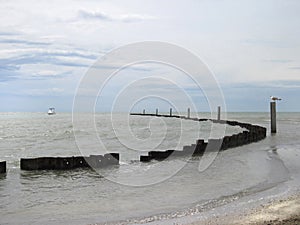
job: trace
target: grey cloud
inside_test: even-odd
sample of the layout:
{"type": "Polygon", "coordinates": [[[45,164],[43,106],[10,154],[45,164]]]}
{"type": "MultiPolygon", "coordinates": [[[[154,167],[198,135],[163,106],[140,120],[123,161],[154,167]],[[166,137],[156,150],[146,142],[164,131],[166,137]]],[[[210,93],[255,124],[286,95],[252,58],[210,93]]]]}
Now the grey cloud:
{"type": "Polygon", "coordinates": [[[19,70],[20,67],[15,65],[10,65],[4,66],[6,65],[0,65],[0,71],[12,71],[19,70]]]}
{"type": "Polygon", "coordinates": [[[90,12],[82,10],[81,9],[78,13],[78,15],[80,18],[87,19],[96,19],[100,20],[109,21],[114,20],[111,17],[101,12],[90,12]]]}
{"type": "Polygon", "coordinates": [[[0,36],[15,36],[20,35],[20,33],[14,32],[12,32],[0,31],[0,36]]]}
{"type": "Polygon", "coordinates": [[[12,74],[1,74],[0,77],[0,83],[6,82],[14,80],[18,79],[16,78],[18,77],[12,74]]]}
{"type": "Polygon", "coordinates": [[[15,80],[18,78],[19,74],[19,66],[7,65],[8,66],[0,64],[0,83],[15,80]]]}
{"type": "Polygon", "coordinates": [[[289,69],[294,70],[300,70],[300,67],[289,67],[289,69]]]}
{"type": "Polygon", "coordinates": [[[72,75],[72,72],[70,71],[66,71],[68,72],[61,73],[50,75],[44,75],[36,74],[30,77],[30,80],[40,80],[55,79],[63,78],[67,76],[72,75]]]}
{"type": "Polygon", "coordinates": [[[292,60],[284,59],[270,59],[266,60],[262,60],[265,62],[270,63],[287,63],[294,62],[292,60]]]}
{"type": "Polygon", "coordinates": [[[276,40],[268,39],[247,39],[242,41],[243,44],[252,45],[260,46],[264,46],[278,48],[288,48],[292,47],[290,43],[280,41],[276,40]]]}
{"type": "Polygon", "coordinates": [[[95,69],[99,69],[116,70],[122,70],[135,71],[148,72],[152,72],[156,70],[155,68],[151,68],[144,66],[138,66],[140,67],[133,66],[113,65],[102,65],[100,66],[96,64],[94,65],[92,65],[91,68],[95,69]]]}
{"type": "Polygon", "coordinates": [[[254,89],[275,88],[281,89],[292,88],[299,88],[300,86],[300,80],[276,80],[272,81],[258,82],[242,83],[234,84],[222,85],[222,88],[238,88],[245,89],[249,88],[254,89]]]}
{"type": "MultiPolygon", "coordinates": [[[[90,59],[93,59],[97,56],[90,55],[86,55],[74,52],[66,53],[59,53],[44,53],[24,54],[19,56],[1,59],[0,60],[0,82],[6,82],[18,79],[24,79],[21,74],[20,68],[22,65],[37,64],[47,64],[63,66],[68,67],[88,67],[91,65],[88,63],[82,63],[72,62],[64,60],[57,58],[58,56],[73,57],[75,56],[78,57],[90,59]]],[[[62,74],[48,75],[40,75],[38,74],[30,76],[25,76],[29,79],[37,80],[53,78],[58,78],[65,77],[71,73],[60,73],[62,74]]]]}
{"type": "Polygon", "coordinates": [[[43,55],[50,56],[56,56],[73,57],[77,57],[81,58],[94,60],[98,58],[98,55],[94,54],[86,54],[75,52],[52,52],[48,53],[50,52],[46,52],[44,53],[43,54],[43,55]]]}
{"type": "Polygon", "coordinates": [[[78,17],[81,19],[89,19],[105,21],[118,21],[126,23],[130,23],[143,21],[149,19],[153,19],[153,17],[145,15],[133,14],[122,14],[124,15],[113,16],[106,14],[102,12],[93,12],[82,10],[81,9],[78,13],[78,17]]]}
{"type": "Polygon", "coordinates": [[[1,38],[0,43],[9,44],[16,44],[31,45],[29,46],[36,45],[51,45],[51,43],[44,42],[30,41],[23,40],[13,39],[2,39],[1,38]]]}
{"type": "Polygon", "coordinates": [[[69,58],[77,57],[85,59],[94,60],[97,58],[97,55],[91,54],[86,54],[75,52],[70,51],[70,52],[61,52],[57,51],[51,52],[44,51],[46,52],[37,52],[28,54],[24,54],[19,56],[2,59],[0,59],[0,64],[2,65],[6,65],[6,67],[9,67],[22,65],[29,64],[36,64],[40,63],[51,64],[66,66],[79,67],[87,67],[91,65],[87,63],[79,63],[71,62],[57,58],[61,56],[69,58]]]}

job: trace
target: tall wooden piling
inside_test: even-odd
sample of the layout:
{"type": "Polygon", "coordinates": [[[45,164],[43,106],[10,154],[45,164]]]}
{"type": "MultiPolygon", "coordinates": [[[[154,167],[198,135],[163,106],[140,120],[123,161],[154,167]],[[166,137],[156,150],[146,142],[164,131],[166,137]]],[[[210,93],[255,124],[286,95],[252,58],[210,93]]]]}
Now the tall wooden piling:
{"type": "Polygon", "coordinates": [[[222,107],[218,106],[218,110],[217,114],[218,112],[217,116],[217,120],[220,120],[221,118],[221,108],[222,107]]]}
{"type": "Polygon", "coordinates": [[[271,133],[275,133],[277,132],[276,123],[276,102],[270,102],[270,106],[271,122],[271,133]]]}
{"type": "Polygon", "coordinates": [[[143,109],[143,114],[145,114],[145,109],[143,109]]]}
{"type": "Polygon", "coordinates": [[[170,116],[172,116],[172,108],[170,108],[170,116]]]}
{"type": "Polygon", "coordinates": [[[190,118],[190,108],[188,108],[187,115],[188,118],[190,118]]]}
{"type": "Polygon", "coordinates": [[[156,115],[158,115],[158,109],[156,109],[156,115]]]}
{"type": "Polygon", "coordinates": [[[6,161],[2,161],[4,162],[0,162],[0,175],[2,173],[6,173],[6,161]]]}

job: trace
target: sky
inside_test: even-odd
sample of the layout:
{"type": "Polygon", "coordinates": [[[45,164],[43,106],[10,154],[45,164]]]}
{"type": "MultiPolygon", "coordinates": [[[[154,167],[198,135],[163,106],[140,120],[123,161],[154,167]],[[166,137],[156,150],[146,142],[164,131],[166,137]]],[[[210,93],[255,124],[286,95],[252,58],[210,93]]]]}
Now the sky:
{"type": "MultiPolygon", "coordinates": [[[[93,0],[55,0],[51,1],[15,0],[8,1],[0,0],[0,112],[40,112],[47,111],[49,107],[55,107],[57,111],[72,112],[74,98],[83,78],[97,61],[113,50],[132,43],[146,41],[160,41],[179,46],[195,54],[209,69],[214,76],[224,96],[227,111],[269,111],[269,96],[280,96],[283,100],[278,105],[278,111],[300,111],[299,99],[300,95],[300,12],[300,0],[188,0],[184,1],[128,0],[124,1],[120,0],[99,1],[93,0]]],[[[168,108],[172,101],[180,110],[187,107],[186,100],[177,95],[178,91],[172,82],[179,83],[196,105],[199,111],[207,111],[208,102],[203,91],[197,90],[182,72],[166,65],[148,64],[143,63],[121,71],[112,83],[108,84],[101,96],[97,96],[97,111],[111,111],[111,102],[116,102],[118,111],[126,110],[127,101],[112,98],[122,91],[127,82],[143,78],[143,82],[137,82],[131,87],[128,95],[145,95],[151,93],[164,98],[165,105],[160,100],[143,99],[140,103],[139,110],[144,107],[151,110],[158,106],[163,110],[168,108]],[[165,80],[172,81],[167,84],[165,80]]]]}

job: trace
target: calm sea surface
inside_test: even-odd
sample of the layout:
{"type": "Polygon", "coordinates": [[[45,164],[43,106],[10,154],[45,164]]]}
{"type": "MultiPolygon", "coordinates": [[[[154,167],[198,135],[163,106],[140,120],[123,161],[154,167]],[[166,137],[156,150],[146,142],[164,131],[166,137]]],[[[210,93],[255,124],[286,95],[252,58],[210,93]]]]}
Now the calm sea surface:
{"type": "MultiPolygon", "coordinates": [[[[181,150],[183,146],[194,144],[197,139],[219,138],[225,134],[241,133],[242,128],[217,125],[213,125],[209,122],[186,121],[173,118],[158,118],[131,116],[124,114],[96,114],[92,128],[87,122],[85,113],[76,118],[76,127],[72,122],[72,114],[59,113],[53,117],[42,113],[0,113],[0,161],[7,161],[8,174],[0,176],[0,224],[83,224],[120,221],[135,221],[139,223],[149,220],[187,215],[191,211],[200,212],[238,200],[244,196],[250,196],[268,190],[276,191],[278,186],[286,190],[297,191],[300,183],[300,113],[278,113],[278,134],[274,135],[269,134],[265,140],[219,153],[210,166],[205,171],[199,172],[200,157],[169,159],[162,162],[139,163],[139,156],[147,154],[147,151],[175,149],[181,150]],[[104,154],[108,152],[119,152],[121,156],[120,165],[100,170],[82,169],[67,171],[20,171],[19,166],[19,159],[23,157],[62,156],[70,156],[96,154],[104,154]]],[[[269,113],[228,113],[227,118],[260,125],[269,128],[269,113]]],[[[199,117],[208,118],[209,114],[200,114],[199,117]]]]}

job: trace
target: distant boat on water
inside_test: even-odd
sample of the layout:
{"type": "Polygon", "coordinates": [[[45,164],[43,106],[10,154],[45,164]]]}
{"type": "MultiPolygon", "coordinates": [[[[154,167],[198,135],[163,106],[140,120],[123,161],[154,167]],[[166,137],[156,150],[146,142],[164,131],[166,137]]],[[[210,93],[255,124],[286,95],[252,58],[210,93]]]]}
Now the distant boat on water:
{"type": "Polygon", "coordinates": [[[49,108],[48,113],[48,115],[55,115],[56,114],[55,109],[56,108],[49,108]]]}

